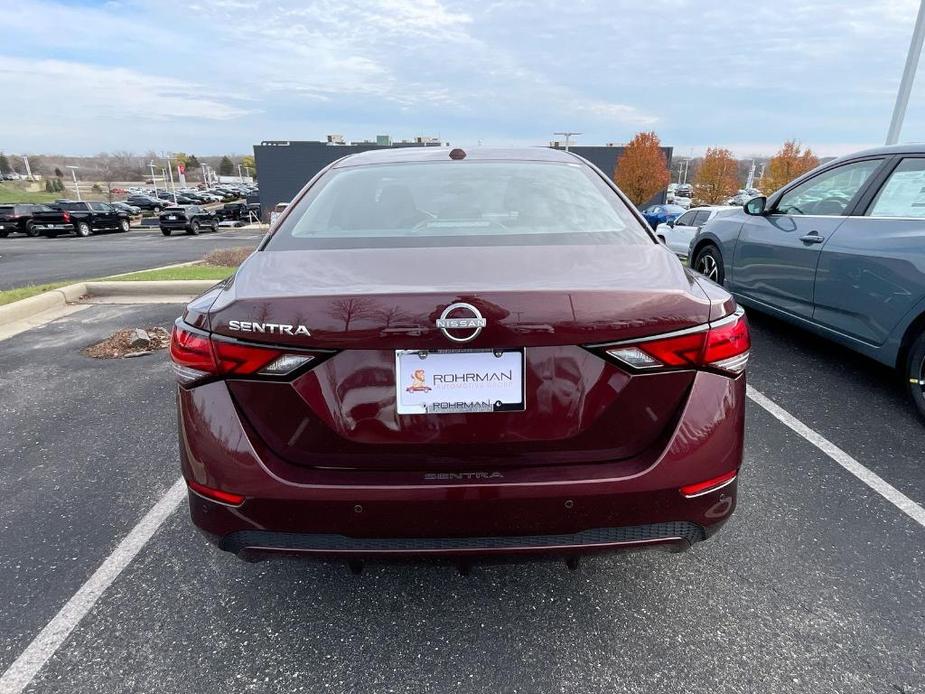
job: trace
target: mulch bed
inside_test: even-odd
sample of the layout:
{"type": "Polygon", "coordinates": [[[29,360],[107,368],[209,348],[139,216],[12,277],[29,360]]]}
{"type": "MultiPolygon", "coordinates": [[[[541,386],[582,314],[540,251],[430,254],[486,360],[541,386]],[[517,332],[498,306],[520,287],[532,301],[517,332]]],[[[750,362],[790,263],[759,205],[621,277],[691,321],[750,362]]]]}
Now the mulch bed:
{"type": "Polygon", "coordinates": [[[114,359],[130,357],[143,356],[158,350],[166,349],[169,345],[170,337],[169,331],[162,327],[156,326],[142,329],[149,339],[142,341],[137,339],[136,329],[124,329],[117,331],[107,339],[86,348],[81,352],[86,356],[99,359],[114,359]]]}

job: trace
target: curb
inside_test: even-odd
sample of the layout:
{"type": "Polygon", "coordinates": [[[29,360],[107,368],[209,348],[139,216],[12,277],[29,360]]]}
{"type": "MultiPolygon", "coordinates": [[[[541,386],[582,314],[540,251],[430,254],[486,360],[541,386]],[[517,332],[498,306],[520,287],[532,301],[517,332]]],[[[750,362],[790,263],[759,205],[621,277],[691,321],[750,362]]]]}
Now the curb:
{"type": "Polygon", "coordinates": [[[28,319],[40,313],[64,308],[69,304],[78,303],[83,297],[108,298],[124,297],[131,298],[141,298],[146,296],[171,297],[196,296],[219,283],[214,280],[162,280],[158,281],[125,281],[81,282],[50,290],[45,293],[0,306],[0,326],[28,319]]]}

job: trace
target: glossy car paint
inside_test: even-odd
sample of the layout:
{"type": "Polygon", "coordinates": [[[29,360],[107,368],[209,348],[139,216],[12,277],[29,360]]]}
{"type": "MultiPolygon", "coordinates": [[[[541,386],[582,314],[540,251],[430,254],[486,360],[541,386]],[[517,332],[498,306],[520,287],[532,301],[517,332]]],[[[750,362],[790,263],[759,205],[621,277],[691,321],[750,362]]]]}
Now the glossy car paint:
{"type": "MultiPolygon", "coordinates": [[[[287,550],[315,556],[372,555],[570,554],[652,545],[684,549],[692,539],[672,534],[565,546],[557,537],[594,530],[686,522],[697,526],[700,540],[718,530],[735,508],[736,481],[699,496],[684,497],[679,488],[738,470],[742,460],[745,378],[691,369],[642,374],[609,359],[595,345],[701,327],[730,315],[736,307],[729,293],[684,269],[669,250],[653,243],[627,249],[600,245],[415,247],[413,271],[408,271],[408,248],[255,252],[229,281],[190,304],[183,324],[218,337],[314,350],[324,356],[314,368],[285,379],[232,378],[178,390],[181,463],[187,480],[247,497],[242,505],[230,508],[191,491],[190,506],[194,523],[221,547],[246,554],[287,550]],[[461,301],[474,304],[489,323],[465,348],[525,347],[526,412],[399,416],[395,410],[395,349],[456,349],[433,323],[447,305],[461,301]],[[309,326],[311,337],[270,332],[241,334],[232,321],[309,326]],[[414,541],[472,538],[467,548],[421,550],[414,541]],[[477,538],[522,537],[551,539],[499,548],[477,538]],[[357,551],[345,540],[379,537],[395,544],[357,551]],[[327,542],[293,549],[278,539],[297,536],[327,542]],[[235,542],[248,531],[263,533],[261,541],[235,542]]],[[[405,151],[352,156],[334,166],[445,157],[447,151],[405,151]]],[[[481,151],[483,158],[549,157],[570,163],[583,161],[565,153],[481,151]]],[[[298,197],[284,214],[298,208],[298,197]]]]}
{"type": "Polygon", "coordinates": [[[714,220],[702,229],[695,239],[691,260],[705,244],[713,244],[720,249],[726,274],[726,286],[741,303],[769,313],[835,341],[890,366],[900,366],[911,339],[925,322],[925,219],[873,218],[866,214],[879,189],[904,157],[925,157],[925,148],[911,144],[874,149],[843,157],[814,169],[768,198],[769,211],[785,193],[813,177],[847,163],[874,159],[882,163],[841,216],[768,215],[760,217],[737,213],[714,220]],[[810,243],[800,239],[815,234],[822,242],[810,243]]]}

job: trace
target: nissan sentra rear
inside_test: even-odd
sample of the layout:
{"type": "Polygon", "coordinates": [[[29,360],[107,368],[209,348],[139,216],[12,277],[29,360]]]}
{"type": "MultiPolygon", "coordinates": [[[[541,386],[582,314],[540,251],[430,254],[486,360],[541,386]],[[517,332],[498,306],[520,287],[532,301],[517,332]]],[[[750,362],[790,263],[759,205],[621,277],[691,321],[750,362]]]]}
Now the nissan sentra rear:
{"type": "Polygon", "coordinates": [[[744,315],[726,291],[684,268],[668,249],[656,242],[635,209],[600,171],[574,155],[547,149],[520,150],[409,148],[352,155],[332,164],[312,180],[281,216],[273,232],[229,280],[191,303],[175,326],[170,350],[177,376],[181,459],[194,523],[220,547],[248,559],[280,554],[342,559],[446,557],[462,563],[495,555],[575,558],[586,553],[648,547],[682,550],[714,533],[733,513],[742,452],[748,329],[744,315]]]}

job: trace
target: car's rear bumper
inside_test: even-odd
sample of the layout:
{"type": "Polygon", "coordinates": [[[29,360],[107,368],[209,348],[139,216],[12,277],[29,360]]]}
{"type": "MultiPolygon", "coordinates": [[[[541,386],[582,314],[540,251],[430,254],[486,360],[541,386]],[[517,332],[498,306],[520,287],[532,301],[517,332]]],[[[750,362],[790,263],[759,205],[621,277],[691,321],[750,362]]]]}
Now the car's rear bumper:
{"type": "Polygon", "coordinates": [[[159,225],[161,228],[175,230],[185,230],[188,226],[189,223],[185,220],[174,220],[168,221],[160,220],[159,225]]]}
{"type": "Polygon", "coordinates": [[[698,372],[681,416],[654,450],[635,459],[585,465],[549,465],[466,473],[406,471],[327,470],[294,465],[274,457],[240,418],[226,385],[219,382],[179,392],[180,446],[184,476],[197,484],[245,496],[242,504],[232,507],[190,492],[192,521],[220,548],[239,554],[283,553],[327,557],[394,557],[520,555],[565,555],[654,547],[682,550],[714,533],[730,516],[736,505],[736,481],[701,495],[686,497],[679,488],[738,470],[742,457],[745,380],[698,372]]]}

